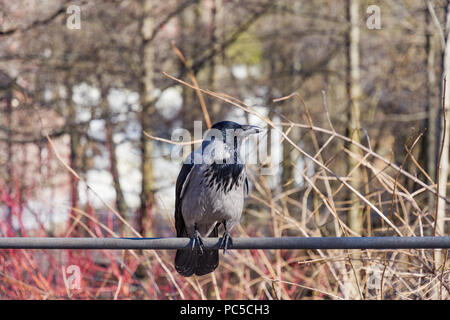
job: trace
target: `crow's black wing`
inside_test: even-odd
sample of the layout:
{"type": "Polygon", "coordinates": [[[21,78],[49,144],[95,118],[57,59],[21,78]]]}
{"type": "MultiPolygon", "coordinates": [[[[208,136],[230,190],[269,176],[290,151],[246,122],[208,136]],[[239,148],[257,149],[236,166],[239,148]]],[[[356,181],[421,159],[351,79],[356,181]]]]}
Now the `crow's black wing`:
{"type": "MultiPolygon", "coordinates": [[[[193,250],[177,250],[175,258],[175,269],[183,276],[188,277],[194,274],[200,276],[211,272],[215,270],[219,263],[219,257],[218,250],[205,250],[202,252],[196,248],[193,250]]],[[[176,182],[175,225],[177,233],[177,237],[188,237],[182,213],[182,199],[185,191],[189,183],[190,175],[195,164],[184,163],[182,167],[176,182]]],[[[218,236],[218,226],[216,225],[211,234],[211,236],[216,237],[218,236]]]]}
{"type": "Polygon", "coordinates": [[[184,220],[182,215],[181,206],[183,193],[182,195],[183,188],[189,183],[189,175],[194,165],[189,163],[184,163],[181,169],[176,182],[176,188],[175,211],[175,225],[177,233],[177,237],[186,237],[187,235],[184,220]]]}

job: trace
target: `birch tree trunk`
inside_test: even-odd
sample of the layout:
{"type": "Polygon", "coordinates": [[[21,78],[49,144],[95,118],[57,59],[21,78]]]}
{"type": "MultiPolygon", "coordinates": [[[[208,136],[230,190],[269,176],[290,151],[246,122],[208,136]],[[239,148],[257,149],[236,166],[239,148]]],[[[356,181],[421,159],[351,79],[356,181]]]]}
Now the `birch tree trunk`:
{"type": "MultiPolygon", "coordinates": [[[[360,39],[359,20],[359,0],[347,0],[347,20],[349,27],[347,34],[346,52],[347,56],[347,80],[348,106],[347,125],[348,137],[359,143],[360,141],[360,98],[361,94],[360,81],[360,64],[359,43],[360,39]]],[[[351,207],[348,216],[348,224],[350,228],[358,234],[362,234],[363,228],[363,211],[360,207],[360,202],[358,197],[353,193],[350,194],[351,207]]],[[[361,267],[360,255],[357,253],[352,253],[351,257],[352,261],[352,275],[350,275],[352,282],[352,287],[348,288],[352,299],[355,299],[362,294],[359,285],[361,277],[360,271],[361,267]]],[[[355,169],[359,163],[353,158],[349,156],[348,165],[349,172],[353,171],[351,175],[351,184],[356,190],[360,190],[362,183],[362,173],[359,168],[355,169]]],[[[359,154],[360,150],[352,143],[348,147],[352,153],[359,154]]]]}
{"type": "MultiPolygon", "coordinates": [[[[346,49],[347,57],[347,79],[348,105],[348,137],[357,142],[360,142],[360,97],[361,93],[360,82],[360,66],[359,43],[360,34],[359,25],[359,0],[347,0],[347,19],[349,26],[346,49]]],[[[349,227],[354,231],[361,235],[363,222],[362,211],[359,207],[359,198],[352,193],[350,198],[352,203],[348,218],[349,227]]],[[[359,191],[360,188],[362,175],[359,169],[353,171],[351,182],[352,186],[359,191]]],[[[357,161],[350,157],[348,165],[350,171],[359,164],[357,161]]],[[[350,144],[349,148],[351,152],[358,154],[359,150],[354,144],[350,144]]]]}
{"type": "Polygon", "coordinates": [[[436,107],[433,92],[436,91],[435,59],[436,49],[436,45],[434,37],[434,27],[429,12],[425,10],[426,36],[426,44],[425,42],[426,58],[427,85],[426,92],[426,107],[427,115],[426,160],[427,172],[432,179],[435,179],[436,175],[437,133],[437,127],[438,107],[436,107]]]}
{"type": "MultiPolygon", "coordinates": [[[[445,25],[446,43],[443,55],[443,64],[441,84],[443,97],[440,114],[440,136],[439,134],[440,147],[438,151],[440,159],[438,160],[439,166],[437,169],[438,189],[440,195],[437,199],[435,234],[438,235],[446,235],[445,224],[447,205],[445,201],[440,197],[446,197],[447,193],[447,187],[449,171],[450,127],[449,123],[450,113],[450,32],[450,1],[447,2],[446,15],[446,27],[445,25]]],[[[441,254],[441,250],[438,250],[438,254],[436,256],[436,269],[442,266],[443,258],[441,254]]]]}
{"type": "MultiPolygon", "coordinates": [[[[426,139],[424,141],[425,162],[428,175],[434,180],[436,176],[437,140],[438,136],[437,131],[438,109],[438,105],[436,104],[435,95],[433,94],[436,90],[435,60],[436,48],[436,43],[434,37],[434,26],[429,12],[426,9],[425,15],[426,40],[425,44],[426,58],[426,72],[427,76],[426,81],[426,101],[427,123],[426,139]]],[[[435,197],[430,192],[428,199],[428,205],[431,211],[435,205],[435,197]]]]}

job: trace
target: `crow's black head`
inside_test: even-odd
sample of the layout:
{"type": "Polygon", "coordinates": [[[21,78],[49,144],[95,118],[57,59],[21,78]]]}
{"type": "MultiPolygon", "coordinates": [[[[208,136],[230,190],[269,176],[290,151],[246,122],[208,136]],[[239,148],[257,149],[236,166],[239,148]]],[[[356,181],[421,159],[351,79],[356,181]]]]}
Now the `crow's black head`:
{"type": "Polygon", "coordinates": [[[260,133],[260,128],[256,126],[248,125],[242,125],[232,121],[221,121],[214,124],[210,130],[212,135],[216,135],[220,132],[222,136],[224,141],[226,140],[227,136],[231,137],[231,136],[235,137],[239,140],[251,134],[260,133]]]}
{"type": "Polygon", "coordinates": [[[242,129],[242,126],[239,124],[235,122],[231,121],[221,121],[216,123],[211,127],[214,129],[221,130],[234,129],[232,130],[242,129]]]}

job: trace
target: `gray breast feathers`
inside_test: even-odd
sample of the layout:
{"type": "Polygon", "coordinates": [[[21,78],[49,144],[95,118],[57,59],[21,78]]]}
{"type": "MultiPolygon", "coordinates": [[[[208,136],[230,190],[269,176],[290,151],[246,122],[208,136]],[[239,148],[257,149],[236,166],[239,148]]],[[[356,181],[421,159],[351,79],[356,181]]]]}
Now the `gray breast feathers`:
{"type": "Polygon", "coordinates": [[[195,223],[202,225],[208,230],[217,222],[227,221],[230,231],[239,220],[243,209],[245,194],[248,189],[247,180],[244,166],[234,165],[206,165],[194,165],[188,174],[181,190],[181,211],[189,233],[192,229],[195,223]]]}

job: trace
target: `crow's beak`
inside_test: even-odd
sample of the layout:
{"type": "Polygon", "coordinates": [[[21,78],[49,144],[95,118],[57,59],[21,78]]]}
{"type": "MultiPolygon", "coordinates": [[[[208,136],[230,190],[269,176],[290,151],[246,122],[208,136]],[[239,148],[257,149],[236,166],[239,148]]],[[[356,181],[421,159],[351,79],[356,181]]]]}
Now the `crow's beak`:
{"type": "Polygon", "coordinates": [[[244,131],[245,135],[257,134],[257,133],[261,132],[261,128],[260,128],[257,126],[247,125],[243,125],[242,128],[244,131]]]}

